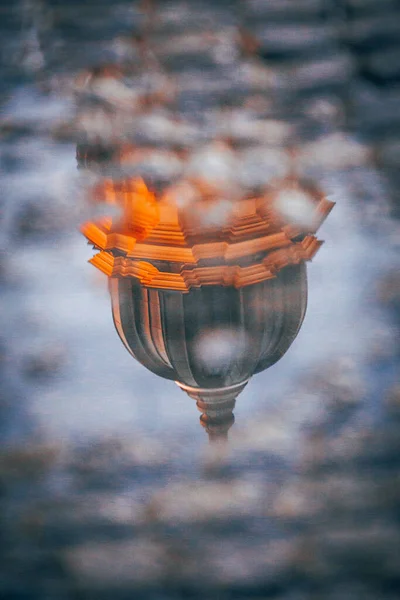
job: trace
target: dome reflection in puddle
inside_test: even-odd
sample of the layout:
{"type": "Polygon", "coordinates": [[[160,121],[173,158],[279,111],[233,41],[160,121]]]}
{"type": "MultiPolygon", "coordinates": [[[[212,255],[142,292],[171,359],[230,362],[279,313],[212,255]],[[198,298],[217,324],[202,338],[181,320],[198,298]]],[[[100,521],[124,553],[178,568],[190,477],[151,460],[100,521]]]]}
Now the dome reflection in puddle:
{"type": "MultiPolygon", "coordinates": [[[[90,195],[90,202],[102,207],[101,217],[82,224],[82,232],[98,252],[90,262],[108,276],[114,323],[120,338],[128,350],[140,363],[159,376],[173,380],[194,399],[201,414],[201,422],[212,439],[225,437],[234,420],[233,414],[236,398],[253,375],[271,366],[283,356],[296,337],[305,315],[307,299],[306,261],[312,260],[322,243],[313,234],[334,206],[311,183],[300,181],[293,175],[272,183],[258,195],[236,194],[230,202],[226,200],[226,186],[204,173],[199,177],[185,177],[171,186],[152,186],[140,178],[100,179],[90,195]],[[192,190],[191,202],[182,202],[178,190],[192,190]]],[[[226,149],[222,143],[218,148],[223,153],[226,149]]]]}

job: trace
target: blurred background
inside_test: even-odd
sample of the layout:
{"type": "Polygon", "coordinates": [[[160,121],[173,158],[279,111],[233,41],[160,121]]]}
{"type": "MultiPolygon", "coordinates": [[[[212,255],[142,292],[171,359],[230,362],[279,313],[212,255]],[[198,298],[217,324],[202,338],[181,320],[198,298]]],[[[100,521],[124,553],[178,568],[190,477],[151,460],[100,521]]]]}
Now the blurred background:
{"type": "Polygon", "coordinates": [[[400,13],[398,0],[275,0],[211,1],[1,0],[0,11],[2,73],[0,149],[1,186],[0,243],[1,318],[0,337],[0,597],[7,599],[173,598],[374,600],[398,598],[400,579],[399,465],[400,435],[399,327],[400,305],[399,235],[400,79],[400,13]],[[87,216],[86,192],[102,175],[139,174],[163,187],[189,172],[218,174],[228,194],[265,185],[290,171],[287,148],[294,148],[297,172],[312,178],[336,206],[318,233],[326,242],[308,268],[309,296],[307,315],[296,341],[278,364],[253,378],[238,399],[227,449],[210,449],[193,402],[173,383],[157,377],[131,358],[114,331],[106,278],[86,263],[93,255],[78,227],[87,216]],[[131,143],[147,151],[131,153],[131,143]],[[228,143],[235,156],[223,154],[228,143]]]}

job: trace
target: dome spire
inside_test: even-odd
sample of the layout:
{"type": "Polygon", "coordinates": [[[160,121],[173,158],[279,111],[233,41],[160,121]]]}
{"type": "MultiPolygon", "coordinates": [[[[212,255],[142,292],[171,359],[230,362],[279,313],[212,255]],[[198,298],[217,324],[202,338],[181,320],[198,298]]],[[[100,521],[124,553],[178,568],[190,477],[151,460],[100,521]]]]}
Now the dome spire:
{"type": "Polygon", "coordinates": [[[245,381],[238,384],[223,388],[199,388],[188,386],[177,381],[177,385],[191,397],[196,401],[196,406],[201,413],[200,422],[207,432],[211,443],[227,439],[229,430],[234,423],[235,419],[233,413],[235,406],[237,397],[242,391],[247,384],[248,380],[245,381]]]}

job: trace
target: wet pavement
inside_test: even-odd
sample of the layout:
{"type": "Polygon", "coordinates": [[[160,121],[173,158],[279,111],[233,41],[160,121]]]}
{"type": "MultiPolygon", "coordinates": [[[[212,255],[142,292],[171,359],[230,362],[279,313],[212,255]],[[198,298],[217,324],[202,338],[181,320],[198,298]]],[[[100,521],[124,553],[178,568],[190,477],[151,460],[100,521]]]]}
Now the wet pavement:
{"type": "MultiPolygon", "coordinates": [[[[399,352],[398,348],[400,281],[398,262],[399,55],[397,2],[307,0],[278,2],[253,1],[239,3],[160,3],[151,40],[163,67],[155,84],[164,85],[164,74],[174,73],[179,92],[173,116],[181,118],[181,129],[174,129],[170,113],[150,113],[141,123],[140,135],[153,139],[154,148],[183,142],[197,149],[227,131],[239,144],[243,168],[241,183],[286,174],[282,150],[295,144],[297,169],[312,176],[336,206],[318,234],[327,241],[308,268],[309,298],[306,319],[293,346],[277,365],[253,378],[238,399],[228,449],[209,448],[193,402],[173,383],[154,376],[129,356],[114,331],[106,280],[86,263],[93,253],[77,229],[86,215],[87,173],[77,169],[76,145],[83,137],[117,130],[121,105],[113,112],[111,124],[88,115],[75,81],[95,66],[135,60],[131,35],[144,30],[147,15],[136,2],[24,2],[0,5],[3,54],[1,154],[1,328],[0,595],[6,599],[123,598],[174,598],[395,599],[399,586],[399,352]],[[224,121],[220,107],[229,104],[231,112],[224,121]]],[[[174,178],[178,163],[164,158],[154,162],[157,177],[174,178]]],[[[99,88],[92,93],[107,95],[111,103],[126,101],[127,89],[99,88]]]]}

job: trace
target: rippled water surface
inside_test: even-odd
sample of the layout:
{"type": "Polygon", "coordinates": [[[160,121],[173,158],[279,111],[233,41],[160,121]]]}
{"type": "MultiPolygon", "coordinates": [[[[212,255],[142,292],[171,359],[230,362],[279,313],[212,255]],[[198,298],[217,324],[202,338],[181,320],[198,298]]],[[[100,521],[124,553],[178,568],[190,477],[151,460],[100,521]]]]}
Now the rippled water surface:
{"type": "MultiPolygon", "coordinates": [[[[1,90],[1,292],[0,367],[1,373],[0,526],[3,539],[0,562],[0,596],[7,598],[177,598],[181,597],[395,599],[399,587],[398,528],[399,318],[400,303],[398,177],[400,123],[398,115],[399,83],[398,2],[385,0],[380,9],[367,0],[260,1],[200,3],[176,2],[32,2],[1,3],[3,71],[1,90]],[[317,234],[325,243],[308,266],[308,305],[305,321],[291,348],[276,365],[253,377],[238,399],[228,448],[209,448],[194,402],[173,383],[156,376],[133,359],[120,342],[113,325],[106,277],[86,262],[94,255],[78,228],[88,217],[87,196],[98,175],[78,167],[76,153],[80,143],[120,135],[135,125],[134,135],[152,137],[153,150],[168,153],[123,167],[167,185],[180,176],[185,154],[168,155],[179,137],[194,155],[189,171],[213,173],[237,189],[286,175],[293,154],[298,172],[311,178],[336,205],[317,234]],[[136,61],[144,71],[136,81],[148,90],[173,83],[178,90],[173,112],[155,107],[131,119],[124,103],[131,105],[136,88],[125,82],[91,89],[89,101],[77,83],[105,64],[114,68],[136,61]],[[233,169],[214,151],[228,127],[237,161],[233,169]],[[141,64],[141,35],[150,40],[149,56],[141,64]],[[98,113],[103,101],[112,108],[98,113]]],[[[230,345],[241,346],[224,331],[210,351],[215,363],[230,345]]]]}

